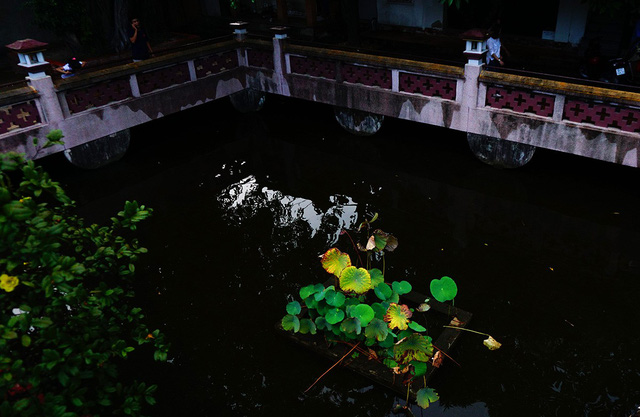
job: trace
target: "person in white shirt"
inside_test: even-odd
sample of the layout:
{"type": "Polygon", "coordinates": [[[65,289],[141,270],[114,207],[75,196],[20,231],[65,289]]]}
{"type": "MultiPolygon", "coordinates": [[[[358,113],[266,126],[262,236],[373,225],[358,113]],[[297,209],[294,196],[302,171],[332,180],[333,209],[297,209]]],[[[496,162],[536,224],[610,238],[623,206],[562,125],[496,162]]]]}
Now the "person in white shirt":
{"type": "Polygon", "coordinates": [[[487,46],[488,50],[487,57],[487,63],[488,67],[498,67],[504,66],[502,52],[505,52],[508,56],[508,52],[504,47],[501,42],[500,35],[501,37],[501,27],[496,24],[491,27],[488,32],[489,37],[487,41],[487,46]]]}

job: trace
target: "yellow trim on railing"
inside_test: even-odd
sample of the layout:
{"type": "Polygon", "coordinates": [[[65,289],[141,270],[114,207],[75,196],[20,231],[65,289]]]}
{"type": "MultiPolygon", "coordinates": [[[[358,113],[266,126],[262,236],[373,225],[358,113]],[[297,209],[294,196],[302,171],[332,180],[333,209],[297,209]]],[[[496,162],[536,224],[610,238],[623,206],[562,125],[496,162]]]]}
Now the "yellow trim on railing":
{"type": "Polygon", "coordinates": [[[418,71],[428,73],[435,73],[451,77],[460,78],[464,78],[464,68],[460,67],[390,57],[338,50],[287,44],[285,50],[286,53],[298,54],[303,55],[330,59],[352,63],[365,64],[373,64],[384,68],[391,69],[418,71]]]}
{"type": "Polygon", "coordinates": [[[500,72],[483,70],[480,75],[479,80],[485,83],[498,84],[531,89],[536,90],[542,93],[559,94],[567,96],[590,98],[619,102],[623,102],[634,105],[640,105],[640,93],[616,90],[558,81],[502,73],[500,72]]]}

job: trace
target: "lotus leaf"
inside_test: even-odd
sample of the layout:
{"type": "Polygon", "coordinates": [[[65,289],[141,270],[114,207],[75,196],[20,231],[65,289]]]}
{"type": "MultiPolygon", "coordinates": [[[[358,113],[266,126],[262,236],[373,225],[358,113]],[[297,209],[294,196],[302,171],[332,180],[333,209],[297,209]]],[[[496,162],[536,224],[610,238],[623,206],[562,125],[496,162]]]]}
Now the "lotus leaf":
{"type": "MultiPolygon", "coordinates": [[[[385,250],[391,252],[397,248],[398,244],[397,238],[392,235],[381,230],[377,228],[373,233],[372,237],[374,242],[375,248],[380,251],[385,250]]],[[[370,250],[374,249],[373,247],[369,249],[370,243],[367,244],[367,249],[370,250]]],[[[371,243],[371,237],[369,241],[371,243]]]]}
{"type": "Polygon", "coordinates": [[[392,329],[397,328],[401,330],[404,330],[408,328],[409,319],[412,317],[412,313],[407,305],[400,305],[393,302],[389,307],[384,317],[384,321],[389,323],[388,326],[392,329]]]}
{"type": "Polygon", "coordinates": [[[395,343],[395,335],[391,332],[389,332],[386,339],[381,342],[379,342],[379,346],[382,348],[388,349],[393,347],[395,343]]]}
{"type": "Polygon", "coordinates": [[[375,317],[381,320],[383,320],[385,314],[388,307],[383,306],[381,303],[374,303],[370,305],[373,309],[375,314],[375,317]]]}
{"type": "Polygon", "coordinates": [[[408,294],[412,289],[412,287],[410,283],[406,281],[401,281],[399,282],[395,281],[392,283],[392,287],[393,291],[400,295],[408,294]]]}
{"type": "Polygon", "coordinates": [[[388,337],[389,331],[387,324],[383,321],[377,318],[373,318],[365,329],[365,336],[370,339],[374,339],[380,342],[384,341],[388,337]]]}
{"type": "Polygon", "coordinates": [[[310,309],[316,309],[318,306],[318,301],[316,301],[314,297],[309,297],[304,300],[306,306],[310,309]]]}
{"type": "Polygon", "coordinates": [[[318,292],[324,291],[324,286],[321,284],[317,284],[313,285],[309,285],[304,287],[300,289],[300,296],[302,300],[306,299],[310,296],[318,292]]]}
{"type": "Polygon", "coordinates": [[[340,286],[343,291],[351,291],[357,294],[362,294],[368,291],[372,286],[370,273],[366,269],[350,266],[345,268],[340,277],[340,286]]]}
{"type": "Polygon", "coordinates": [[[333,308],[328,311],[325,315],[327,322],[333,325],[338,323],[342,321],[344,319],[345,315],[344,311],[342,310],[337,308],[333,308]]]}
{"type": "Polygon", "coordinates": [[[426,328],[414,321],[411,321],[408,326],[409,326],[409,328],[417,332],[422,332],[426,331],[426,328]]]}
{"type": "Polygon", "coordinates": [[[445,276],[440,279],[433,279],[430,284],[430,290],[435,299],[440,302],[445,302],[454,299],[457,294],[457,286],[454,280],[447,276],[445,276]]]}
{"type": "Polygon", "coordinates": [[[300,321],[297,316],[288,314],[290,315],[284,316],[281,323],[284,330],[289,331],[293,330],[294,332],[298,332],[300,329],[300,321]]]}
{"type": "Polygon", "coordinates": [[[351,262],[350,258],[348,254],[342,252],[336,248],[332,248],[327,251],[321,258],[321,262],[323,267],[326,271],[339,277],[344,269],[351,266],[351,262]]]}
{"type": "Polygon", "coordinates": [[[434,389],[430,388],[423,388],[418,391],[416,395],[417,397],[416,401],[419,406],[424,409],[428,408],[430,404],[438,400],[440,398],[434,389]]]}
{"type": "Polygon", "coordinates": [[[433,354],[433,347],[431,343],[431,339],[416,333],[414,333],[394,346],[394,357],[397,362],[401,364],[406,364],[412,361],[428,362],[433,354]]]}
{"type": "Polygon", "coordinates": [[[374,268],[369,270],[370,275],[372,280],[372,287],[375,288],[380,284],[384,282],[384,277],[382,271],[376,268],[374,268]]]}
{"type": "Polygon", "coordinates": [[[340,330],[346,333],[347,335],[352,334],[359,335],[361,332],[361,323],[359,319],[355,318],[348,318],[342,322],[340,326],[340,330]]]}
{"type": "Polygon", "coordinates": [[[384,283],[382,283],[375,287],[374,292],[378,298],[384,301],[388,299],[392,296],[393,292],[391,288],[388,284],[384,283]]]}
{"type": "Polygon", "coordinates": [[[316,324],[311,320],[307,318],[305,318],[300,320],[300,327],[299,332],[303,334],[311,333],[312,334],[316,334],[316,324]]]}
{"type": "Polygon", "coordinates": [[[418,361],[413,361],[412,360],[411,365],[413,365],[413,372],[412,372],[415,377],[419,377],[425,375],[427,371],[427,364],[426,362],[418,361]]]}
{"type": "Polygon", "coordinates": [[[331,330],[332,326],[333,325],[329,324],[324,316],[318,316],[315,320],[315,322],[317,329],[322,330],[331,330]]]}
{"type": "Polygon", "coordinates": [[[373,308],[367,304],[359,304],[351,309],[349,313],[350,316],[359,319],[362,326],[367,326],[371,321],[375,315],[373,308]]]}
{"type": "Polygon", "coordinates": [[[325,298],[326,302],[330,305],[336,307],[341,307],[345,302],[346,298],[343,293],[339,292],[336,292],[335,290],[331,290],[326,292],[325,298]]]}
{"type": "Polygon", "coordinates": [[[300,314],[301,310],[301,306],[299,302],[297,301],[292,301],[287,304],[286,309],[287,313],[291,315],[295,315],[300,314]]]}

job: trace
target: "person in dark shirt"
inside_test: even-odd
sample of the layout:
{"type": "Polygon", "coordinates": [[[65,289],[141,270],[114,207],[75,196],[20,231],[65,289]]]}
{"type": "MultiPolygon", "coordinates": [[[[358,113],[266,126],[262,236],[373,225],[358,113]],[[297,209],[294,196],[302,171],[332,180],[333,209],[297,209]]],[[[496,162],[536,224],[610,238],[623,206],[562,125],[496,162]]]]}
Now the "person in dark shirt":
{"type": "Polygon", "coordinates": [[[131,20],[131,27],[128,31],[128,36],[132,45],[132,57],[134,63],[149,58],[153,53],[146,30],[142,26],[138,17],[131,20]]]}

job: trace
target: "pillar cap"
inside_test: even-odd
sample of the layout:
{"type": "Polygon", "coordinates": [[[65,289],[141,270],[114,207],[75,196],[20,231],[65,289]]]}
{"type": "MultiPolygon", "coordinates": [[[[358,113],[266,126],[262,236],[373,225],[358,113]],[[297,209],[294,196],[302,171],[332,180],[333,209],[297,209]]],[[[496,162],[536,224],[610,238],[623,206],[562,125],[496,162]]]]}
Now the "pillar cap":
{"type": "Polygon", "coordinates": [[[22,39],[24,40],[19,40],[4,46],[7,48],[21,53],[25,53],[38,50],[42,50],[49,44],[32,39],[22,39]]]}
{"type": "Polygon", "coordinates": [[[234,29],[246,29],[249,24],[248,22],[242,21],[239,21],[235,22],[231,22],[229,25],[234,29]]]}
{"type": "Polygon", "coordinates": [[[272,27],[269,29],[275,33],[273,34],[286,34],[289,29],[289,27],[283,26],[277,26],[276,27],[272,27]]]}
{"type": "Polygon", "coordinates": [[[470,29],[460,34],[460,38],[467,40],[474,40],[479,41],[484,40],[488,38],[486,31],[480,29],[474,28],[475,29],[470,29]]]}

